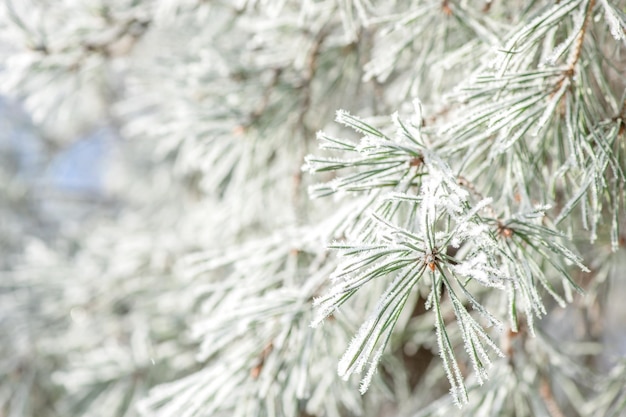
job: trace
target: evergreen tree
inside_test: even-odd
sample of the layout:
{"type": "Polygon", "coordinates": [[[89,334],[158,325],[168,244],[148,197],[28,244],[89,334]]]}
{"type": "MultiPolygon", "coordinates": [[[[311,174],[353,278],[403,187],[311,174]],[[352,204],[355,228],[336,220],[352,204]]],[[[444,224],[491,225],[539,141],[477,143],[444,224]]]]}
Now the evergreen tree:
{"type": "MultiPolygon", "coordinates": [[[[626,313],[619,297],[625,288],[626,52],[626,2],[619,0],[413,0],[4,0],[0,14],[2,92],[8,101],[1,158],[13,163],[2,167],[0,327],[0,416],[286,416],[626,416],[626,313]],[[56,162],[94,132],[105,136],[95,180],[76,168],[68,174],[85,179],[86,189],[48,181],[56,162]],[[14,144],[25,128],[38,139],[27,149],[14,144]],[[25,173],[24,151],[37,163],[25,173]],[[20,107],[30,123],[8,110],[20,107]]],[[[69,166],[85,157],[71,153],[69,166]]]]}

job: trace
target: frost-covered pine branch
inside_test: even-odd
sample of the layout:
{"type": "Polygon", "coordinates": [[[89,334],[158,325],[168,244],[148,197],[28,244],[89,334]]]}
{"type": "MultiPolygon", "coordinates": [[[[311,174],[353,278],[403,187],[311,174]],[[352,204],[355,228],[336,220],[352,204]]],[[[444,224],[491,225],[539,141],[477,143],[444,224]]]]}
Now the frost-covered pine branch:
{"type": "Polygon", "coordinates": [[[58,0],[6,0],[0,3],[0,43],[3,104],[0,182],[0,277],[0,416],[163,416],[365,417],[466,415],[479,416],[618,416],[624,413],[623,274],[625,268],[626,4],[623,0],[503,1],[418,0],[413,2],[354,0],[58,0]]]}

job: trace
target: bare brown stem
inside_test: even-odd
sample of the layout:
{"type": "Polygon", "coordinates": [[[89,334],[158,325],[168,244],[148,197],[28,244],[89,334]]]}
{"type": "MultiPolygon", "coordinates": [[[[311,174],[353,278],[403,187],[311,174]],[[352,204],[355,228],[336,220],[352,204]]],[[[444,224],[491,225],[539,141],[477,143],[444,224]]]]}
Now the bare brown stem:
{"type": "Polygon", "coordinates": [[[569,76],[572,76],[576,65],[581,57],[585,34],[586,34],[593,9],[595,5],[595,0],[589,0],[585,14],[584,22],[578,35],[575,41],[574,47],[571,52],[568,61],[568,67],[567,72],[570,73],[569,76]]]}
{"type": "Polygon", "coordinates": [[[575,69],[581,57],[585,35],[587,31],[592,12],[595,5],[595,0],[589,0],[585,13],[584,21],[580,30],[575,40],[574,47],[571,51],[567,63],[567,67],[556,84],[552,94],[550,95],[551,99],[561,88],[566,79],[572,79],[575,73],[575,69]]]}
{"type": "Polygon", "coordinates": [[[548,380],[544,376],[541,379],[541,384],[539,392],[544,402],[549,413],[550,417],[565,417],[554,397],[554,395],[548,380]]]}

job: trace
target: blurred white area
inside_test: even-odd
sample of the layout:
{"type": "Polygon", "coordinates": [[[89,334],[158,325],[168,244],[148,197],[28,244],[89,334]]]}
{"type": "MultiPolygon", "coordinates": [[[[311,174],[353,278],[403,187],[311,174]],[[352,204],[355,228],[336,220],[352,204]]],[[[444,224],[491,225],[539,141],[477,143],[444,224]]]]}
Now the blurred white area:
{"type": "Polygon", "coordinates": [[[36,238],[46,241],[53,241],[58,232],[70,226],[74,227],[86,218],[100,215],[105,211],[110,213],[115,207],[115,199],[107,185],[106,174],[113,167],[112,162],[120,139],[110,127],[99,127],[60,146],[45,139],[32,124],[29,116],[20,108],[19,104],[0,97],[0,155],[1,161],[0,174],[3,184],[0,201],[0,240],[3,247],[11,247],[10,253],[18,252],[25,239],[36,238]]]}
{"type": "Polygon", "coordinates": [[[607,312],[605,316],[607,319],[604,336],[605,354],[608,362],[612,364],[617,360],[622,359],[626,357],[626,303],[624,299],[626,292],[626,248],[622,247],[618,252],[614,254],[615,259],[610,280],[610,288],[607,299],[607,312]]]}

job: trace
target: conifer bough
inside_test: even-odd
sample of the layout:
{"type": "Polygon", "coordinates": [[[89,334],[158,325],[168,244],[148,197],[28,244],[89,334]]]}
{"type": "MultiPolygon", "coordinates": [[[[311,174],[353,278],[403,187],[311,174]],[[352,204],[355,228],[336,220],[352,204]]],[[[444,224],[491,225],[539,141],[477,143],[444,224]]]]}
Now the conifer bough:
{"type": "Polygon", "coordinates": [[[625,291],[626,47],[626,2],[603,0],[442,1],[296,0],[60,0],[4,1],[1,7],[2,93],[26,114],[37,141],[39,172],[46,173],[89,132],[105,125],[112,156],[102,173],[103,183],[92,196],[51,185],[11,163],[1,168],[0,215],[17,223],[0,229],[0,247],[5,253],[0,291],[0,416],[124,416],[405,417],[457,415],[486,416],[618,416],[626,414],[626,344],[620,336],[625,313],[619,296],[625,291]],[[84,209],[78,228],[75,208],[84,209]]]}

